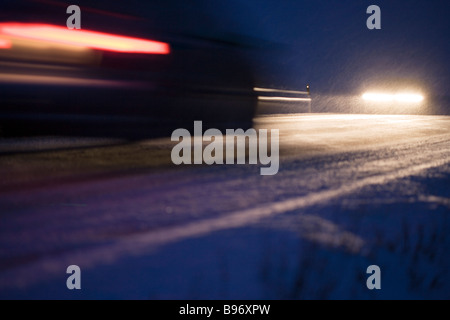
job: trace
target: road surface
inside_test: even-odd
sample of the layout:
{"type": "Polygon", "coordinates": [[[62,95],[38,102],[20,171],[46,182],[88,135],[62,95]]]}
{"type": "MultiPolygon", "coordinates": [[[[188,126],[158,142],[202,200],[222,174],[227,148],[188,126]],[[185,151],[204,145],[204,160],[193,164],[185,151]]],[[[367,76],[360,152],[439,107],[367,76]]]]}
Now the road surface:
{"type": "Polygon", "coordinates": [[[83,298],[154,299],[392,299],[450,299],[450,285],[450,116],[315,114],[263,115],[255,119],[255,129],[280,129],[280,171],[274,176],[260,176],[260,165],[173,165],[170,156],[174,143],[168,138],[128,143],[120,140],[54,137],[0,139],[0,298],[52,298],[75,299],[83,298]],[[382,290],[369,290],[366,285],[368,265],[378,265],[382,273],[382,290]],[[82,290],[68,290],[66,285],[68,265],[78,265],[81,269],[82,290]]]}

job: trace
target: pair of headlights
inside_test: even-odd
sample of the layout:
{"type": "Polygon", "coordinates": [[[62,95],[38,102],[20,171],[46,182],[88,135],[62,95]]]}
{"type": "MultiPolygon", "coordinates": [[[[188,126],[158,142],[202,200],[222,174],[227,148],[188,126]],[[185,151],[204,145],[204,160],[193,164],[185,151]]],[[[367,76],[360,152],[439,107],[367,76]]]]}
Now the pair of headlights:
{"type": "Polygon", "coordinates": [[[396,93],[392,94],[388,93],[377,93],[367,92],[362,95],[362,99],[367,101],[380,102],[397,102],[414,103],[418,103],[424,100],[424,96],[420,94],[412,93],[396,93]]]}

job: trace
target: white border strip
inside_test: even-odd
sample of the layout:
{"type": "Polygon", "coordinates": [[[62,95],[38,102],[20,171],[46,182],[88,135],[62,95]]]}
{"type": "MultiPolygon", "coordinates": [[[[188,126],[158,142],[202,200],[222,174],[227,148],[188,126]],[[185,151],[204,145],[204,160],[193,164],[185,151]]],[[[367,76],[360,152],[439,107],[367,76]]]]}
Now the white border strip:
{"type": "Polygon", "coordinates": [[[267,101],[311,101],[311,98],[299,98],[281,97],[272,97],[260,96],[259,95],[258,100],[267,101]]]}

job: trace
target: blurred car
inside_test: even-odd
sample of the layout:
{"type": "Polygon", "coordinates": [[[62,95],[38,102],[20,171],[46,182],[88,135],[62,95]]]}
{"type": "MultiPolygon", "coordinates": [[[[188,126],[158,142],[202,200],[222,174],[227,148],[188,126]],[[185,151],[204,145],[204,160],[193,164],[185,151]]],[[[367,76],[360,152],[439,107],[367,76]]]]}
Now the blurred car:
{"type": "Polygon", "coordinates": [[[129,1],[80,1],[76,3],[81,9],[81,30],[70,30],[66,27],[67,7],[73,4],[55,0],[6,1],[0,3],[0,126],[4,134],[30,133],[128,137],[135,138],[169,135],[176,127],[191,128],[194,120],[202,120],[204,128],[245,128],[251,126],[257,103],[257,97],[253,91],[254,79],[249,57],[252,49],[239,35],[231,35],[214,26],[214,22],[207,19],[210,8],[188,8],[184,1],[149,2],[129,1]]]}

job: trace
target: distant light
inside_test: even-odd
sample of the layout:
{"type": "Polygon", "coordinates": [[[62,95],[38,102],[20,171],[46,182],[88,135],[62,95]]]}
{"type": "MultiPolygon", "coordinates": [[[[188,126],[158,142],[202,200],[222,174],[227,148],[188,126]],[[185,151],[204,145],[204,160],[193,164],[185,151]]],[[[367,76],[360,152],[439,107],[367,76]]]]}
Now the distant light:
{"type": "Polygon", "coordinates": [[[365,100],[376,101],[383,102],[390,101],[394,101],[394,95],[390,94],[371,93],[366,93],[361,97],[365,100]]]}
{"type": "Polygon", "coordinates": [[[4,35],[56,43],[102,50],[119,52],[157,54],[166,54],[170,53],[170,49],[167,43],[150,40],[129,37],[104,33],[92,31],[75,29],[71,30],[64,27],[42,24],[20,23],[0,23],[0,35],[4,35]]]}
{"type": "Polygon", "coordinates": [[[396,94],[395,96],[395,100],[401,102],[420,102],[425,98],[421,95],[415,94],[396,94]]]}
{"type": "Polygon", "coordinates": [[[421,102],[424,98],[423,96],[419,94],[403,93],[389,94],[383,93],[364,93],[362,96],[363,99],[368,101],[383,102],[421,102]]]}

